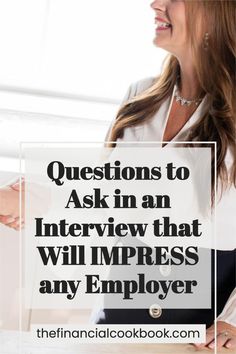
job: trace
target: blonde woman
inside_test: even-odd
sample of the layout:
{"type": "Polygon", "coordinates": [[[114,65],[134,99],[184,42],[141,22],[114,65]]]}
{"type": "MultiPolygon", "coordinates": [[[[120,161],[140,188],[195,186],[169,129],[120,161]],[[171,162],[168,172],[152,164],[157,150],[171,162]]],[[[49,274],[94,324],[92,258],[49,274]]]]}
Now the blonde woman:
{"type": "MultiPolygon", "coordinates": [[[[219,242],[217,253],[218,268],[217,281],[217,347],[236,348],[236,342],[236,250],[236,224],[235,220],[236,208],[236,0],[213,0],[209,1],[199,0],[155,0],[151,5],[154,12],[156,26],[154,44],[170,53],[162,74],[157,78],[150,78],[131,85],[124,102],[107,136],[107,141],[162,141],[164,145],[171,141],[209,141],[217,142],[217,182],[218,192],[221,196],[218,201],[217,235],[219,242]]],[[[96,321],[98,323],[144,323],[148,324],[169,323],[205,323],[207,327],[207,341],[201,345],[213,349],[216,345],[216,338],[214,338],[214,308],[208,310],[180,309],[159,311],[159,316],[151,316],[148,310],[118,309],[120,310],[104,309],[99,312],[96,321]]],[[[212,261],[214,262],[214,254],[212,250],[212,261]]],[[[107,144],[114,147],[115,143],[107,144]]]]}

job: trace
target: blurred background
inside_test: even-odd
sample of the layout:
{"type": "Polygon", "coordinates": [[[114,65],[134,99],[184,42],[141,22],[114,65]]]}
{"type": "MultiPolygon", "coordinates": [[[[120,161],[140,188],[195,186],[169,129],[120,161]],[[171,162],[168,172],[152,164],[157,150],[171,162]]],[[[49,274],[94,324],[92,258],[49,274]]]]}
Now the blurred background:
{"type": "MultiPolygon", "coordinates": [[[[151,1],[143,0],[6,0],[0,2],[0,185],[7,184],[19,176],[19,142],[103,141],[111,120],[115,117],[118,107],[130,84],[146,77],[155,76],[160,72],[165,53],[152,45],[155,31],[154,13],[150,6],[151,1]]],[[[17,328],[18,321],[19,291],[19,233],[2,225],[0,225],[0,303],[0,328],[17,328]]],[[[33,313],[26,320],[32,319],[33,313]]]]}
{"type": "Polygon", "coordinates": [[[160,71],[165,53],[152,45],[155,31],[154,13],[150,6],[151,1],[143,0],[34,0],[6,0],[0,2],[0,148],[1,164],[4,169],[18,169],[16,158],[19,154],[19,141],[103,141],[109,123],[115,115],[120,103],[130,84],[143,78],[157,75],[160,71]]]}

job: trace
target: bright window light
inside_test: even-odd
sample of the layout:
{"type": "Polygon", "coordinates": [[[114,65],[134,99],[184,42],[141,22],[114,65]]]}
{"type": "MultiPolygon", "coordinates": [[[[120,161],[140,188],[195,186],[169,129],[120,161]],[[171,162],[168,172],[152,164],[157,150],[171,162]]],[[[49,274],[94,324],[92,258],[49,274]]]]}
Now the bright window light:
{"type": "Polygon", "coordinates": [[[154,21],[155,14],[150,7],[151,1],[143,0],[52,0],[8,0],[0,2],[0,39],[1,51],[0,84],[14,86],[62,92],[120,100],[124,94],[129,84],[145,77],[155,76],[159,73],[165,53],[152,45],[155,28],[154,21]]]}
{"type": "Polygon", "coordinates": [[[5,165],[15,170],[16,164],[12,164],[19,155],[19,142],[24,141],[103,141],[110,122],[115,116],[120,103],[130,84],[144,78],[158,75],[166,53],[152,45],[155,29],[154,19],[155,15],[150,6],[151,1],[142,0],[22,0],[0,1],[0,45],[1,49],[0,64],[0,156],[5,157],[5,165]]]}

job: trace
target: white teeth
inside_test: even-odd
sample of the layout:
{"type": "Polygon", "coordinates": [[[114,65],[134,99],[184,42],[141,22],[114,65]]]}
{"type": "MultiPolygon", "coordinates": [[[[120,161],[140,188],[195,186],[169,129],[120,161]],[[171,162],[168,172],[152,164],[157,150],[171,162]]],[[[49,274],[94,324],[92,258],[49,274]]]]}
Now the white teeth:
{"type": "Polygon", "coordinates": [[[160,28],[168,28],[172,26],[168,23],[163,22],[159,21],[156,21],[157,26],[160,28]]]}

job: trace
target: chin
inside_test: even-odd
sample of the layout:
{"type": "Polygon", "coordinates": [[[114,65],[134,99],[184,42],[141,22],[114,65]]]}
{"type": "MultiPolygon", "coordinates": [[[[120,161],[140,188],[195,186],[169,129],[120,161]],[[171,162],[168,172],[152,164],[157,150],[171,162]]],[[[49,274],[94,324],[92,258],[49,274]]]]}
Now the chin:
{"type": "Polygon", "coordinates": [[[158,48],[162,49],[171,54],[175,56],[176,56],[177,52],[175,49],[176,49],[172,44],[171,46],[170,41],[164,39],[156,36],[153,40],[153,44],[158,48]]]}
{"type": "Polygon", "coordinates": [[[157,47],[162,49],[167,50],[167,45],[166,41],[156,36],[153,40],[153,44],[157,47]]]}

